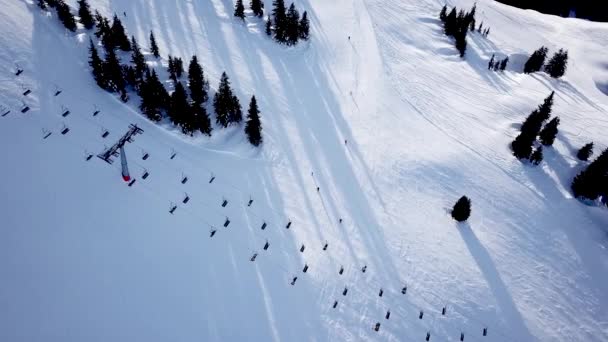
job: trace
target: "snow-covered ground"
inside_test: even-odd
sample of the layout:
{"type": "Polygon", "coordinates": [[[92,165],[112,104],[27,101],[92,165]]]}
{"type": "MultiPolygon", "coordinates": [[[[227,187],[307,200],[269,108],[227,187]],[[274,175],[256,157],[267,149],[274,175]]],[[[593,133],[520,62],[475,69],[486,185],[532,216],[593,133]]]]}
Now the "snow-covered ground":
{"type": "MultiPolygon", "coordinates": [[[[46,14],[28,1],[0,0],[0,103],[12,111],[0,120],[0,144],[3,148],[0,176],[0,340],[5,341],[338,341],[351,340],[423,341],[429,331],[431,341],[476,341],[608,341],[608,211],[576,202],[569,192],[570,179],[585,165],[574,157],[575,150],[590,141],[596,142],[596,153],[608,145],[608,73],[605,49],[608,44],[608,24],[555,17],[508,7],[489,0],[478,1],[477,19],[492,28],[488,39],[470,34],[466,60],[460,59],[437,19],[443,0],[297,0],[296,5],[310,14],[312,42],[287,49],[266,38],[263,21],[249,17],[245,25],[232,17],[233,0],[93,0],[90,5],[108,15],[119,13],[126,27],[144,46],[150,30],[154,30],[162,55],[172,54],[187,61],[196,53],[214,87],[225,69],[243,105],[255,93],[261,110],[265,142],[261,149],[250,148],[240,127],[214,131],[213,138],[188,138],[168,127],[150,123],[138,113],[135,96],[127,105],[96,87],[87,66],[88,32],[66,33],[54,14],[46,14]],[[553,113],[562,119],[555,147],[546,149],[541,167],[531,167],[516,160],[507,148],[522,120],[553,90],[557,91],[553,113]],[[570,50],[569,70],[562,80],[554,80],[543,74],[525,75],[520,72],[526,55],[542,45],[570,50]],[[131,122],[144,129],[126,148],[135,184],[130,188],[121,180],[119,162],[110,165],[97,158],[85,161],[86,153],[99,153],[126,132],[131,122]],[[462,194],[473,199],[473,214],[467,224],[457,225],[446,212],[462,194]],[[485,70],[490,55],[509,56],[513,62],[504,74],[485,70]],[[25,70],[15,78],[15,62],[25,70]],[[32,109],[21,115],[22,100],[32,109]],[[172,202],[178,206],[173,216],[168,211],[172,202]],[[53,134],[42,140],[44,128],[53,134]],[[380,321],[379,333],[371,328],[380,321]]],[[[474,1],[448,1],[467,10],[474,1]]]]}

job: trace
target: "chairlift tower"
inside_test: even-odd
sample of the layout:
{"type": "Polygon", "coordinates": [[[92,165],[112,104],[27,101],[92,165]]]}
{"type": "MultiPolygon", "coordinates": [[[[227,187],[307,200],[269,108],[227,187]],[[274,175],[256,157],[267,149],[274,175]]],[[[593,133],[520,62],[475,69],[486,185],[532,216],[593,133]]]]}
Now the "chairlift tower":
{"type": "Polygon", "coordinates": [[[129,182],[131,179],[128,169],[128,166],[124,146],[128,142],[132,142],[132,139],[135,135],[143,133],[143,130],[136,125],[132,124],[129,127],[129,131],[124,135],[111,147],[107,149],[98,155],[99,158],[105,161],[110,164],[112,164],[113,160],[112,158],[116,156],[120,153],[121,162],[122,170],[122,176],[124,181],[129,182]]]}

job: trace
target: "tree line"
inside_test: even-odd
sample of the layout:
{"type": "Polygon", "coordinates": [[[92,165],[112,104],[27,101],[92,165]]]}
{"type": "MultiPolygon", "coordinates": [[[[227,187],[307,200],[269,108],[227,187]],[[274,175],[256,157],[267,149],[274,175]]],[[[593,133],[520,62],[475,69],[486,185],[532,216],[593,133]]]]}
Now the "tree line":
{"type": "Polygon", "coordinates": [[[561,49],[553,55],[551,59],[545,64],[545,61],[547,57],[548,49],[543,46],[542,47],[533,52],[524,65],[524,73],[534,73],[543,70],[549,74],[552,78],[561,78],[565,73],[567,68],[568,56],[567,50],[561,49]]]}
{"type": "MultiPolygon", "coordinates": [[[[95,42],[90,37],[89,44],[89,64],[96,84],[106,91],[118,93],[123,102],[129,101],[128,90],[133,90],[141,99],[139,108],[150,120],[157,122],[166,117],[185,134],[192,135],[197,130],[206,135],[211,135],[212,127],[206,108],[206,104],[209,98],[209,85],[202,68],[196,56],[192,57],[188,66],[187,82],[188,92],[181,81],[184,71],[183,60],[169,55],[168,72],[174,85],[174,91],[170,94],[160,80],[155,69],[149,66],[135,37],[128,38],[126,31],[117,15],[113,15],[112,22],[97,11],[93,15],[86,0],[78,0],[80,23],[87,29],[96,29],[94,33],[103,49],[105,59],[101,57],[95,42]],[[130,63],[122,64],[116,50],[131,53],[130,63]]],[[[228,76],[223,72],[218,89],[213,98],[217,124],[223,127],[241,123],[243,119],[242,110],[239,100],[233,93],[228,76]]],[[[262,144],[260,113],[255,96],[251,96],[245,129],[249,142],[255,146],[262,144]]],[[[76,21],[69,8],[62,0],[38,0],[38,6],[43,9],[50,7],[68,13],[75,25],[72,27],[72,20],[61,20],[67,28],[76,31],[76,21]]],[[[153,32],[150,32],[150,52],[156,59],[161,56],[153,32]]]]}
{"type": "Polygon", "coordinates": [[[459,10],[454,6],[448,14],[447,9],[448,11],[447,5],[444,5],[440,12],[439,17],[444,26],[444,32],[446,35],[454,38],[455,46],[459,52],[461,57],[465,56],[467,45],[466,37],[469,32],[477,32],[486,37],[490,34],[490,27],[483,27],[483,21],[477,28],[475,19],[476,9],[476,5],[474,5],[468,13],[463,10],[459,10]]]}

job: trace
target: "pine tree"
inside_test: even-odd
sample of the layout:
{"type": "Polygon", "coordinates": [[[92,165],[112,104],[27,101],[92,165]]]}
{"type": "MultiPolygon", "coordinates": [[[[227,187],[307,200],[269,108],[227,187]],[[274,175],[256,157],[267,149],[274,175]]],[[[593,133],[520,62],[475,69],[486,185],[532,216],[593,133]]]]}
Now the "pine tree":
{"type": "Polygon", "coordinates": [[[235,7],[234,16],[239,18],[243,20],[243,21],[245,20],[245,16],[244,9],[243,0],[237,0],[235,7]]]}
{"type": "Polygon", "coordinates": [[[273,35],[272,34],[272,20],[270,16],[268,16],[266,24],[266,34],[269,36],[273,35]]]}
{"type": "Polygon", "coordinates": [[[150,35],[150,50],[154,56],[154,57],[159,58],[160,56],[159,49],[156,42],[153,32],[151,30],[150,35]]]}
{"type": "Polygon", "coordinates": [[[490,33],[490,28],[487,28],[484,35],[486,38],[490,33]]]}
{"type": "Polygon", "coordinates": [[[87,0],[78,0],[79,10],[78,9],[78,14],[80,18],[80,21],[86,29],[90,29],[94,27],[95,26],[95,22],[88,3],[87,0]]]}
{"type": "Polygon", "coordinates": [[[606,181],[608,181],[608,149],[605,149],[599,157],[595,160],[584,170],[577,175],[574,179],[571,186],[571,187],[576,198],[584,198],[592,200],[596,200],[601,195],[605,195],[606,181]]]}
{"type": "Polygon", "coordinates": [[[46,0],[46,4],[50,7],[52,8],[56,8],[58,4],[58,1],[60,0],[46,0]]]}
{"type": "Polygon", "coordinates": [[[188,70],[188,79],[189,83],[190,95],[192,100],[196,106],[202,106],[208,99],[208,83],[204,76],[204,72],[202,66],[200,65],[196,56],[193,56],[190,62],[188,70]]]}
{"type": "Polygon", "coordinates": [[[259,114],[260,114],[255,96],[252,96],[249,107],[245,129],[246,134],[250,143],[255,146],[259,146],[263,139],[261,133],[262,129],[259,114]]]}
{"type": "Polygon", "coordinates": [[[446,35],[451,36],[452,36],[456,33],[458,24],[457,23],[457,18],[456,7],[454,7],[450,12],[447,17],[444,26],[444,31],[446,35]]]}
{"type": "Polygon", "coordinates": [[[114,14],[113,21],[111,28],[114,44],[123,51],[130,51],[131,49],[130,43],[122,23],[116,14],[114,14]]]}
{"type": "Polygon", "coordinates": [[[299,25],[299,38],[303,40],[309,40],[310,36],[310,25],[309,21],[307,17],[307,11],[304,11],[301,19],[299,25]]]}
{"type": "Polygon", "coordinates": [[[541,131],[539,135],[540,140],[542,144],[548,146],[552,146],[554,142],[558,132],[558,126],[560,122],[559,117],[555,117],[545,125],[545,126],[541,131]]]}
{"type": "Polygon", "coordinates": [[[238,99],[237,96],[233,95],[232,97],[231,104],[231,111],[229,112],[228,121],[229,119],[229,124],[237,124],[241,122],[243,118],[242,112],[242,108],[238,99]]]}
{"type": "Polygon", "coordinates": [[[182,126],[186,123],[190,109],[188,102],[187,95],[183,86],[180,81],[175,84],[175,89],[171,96],[170,104],[168,112],[168,116],[174,124],[182,126]]]}
{"type": "Polygon", "coordinates": [[[471,203],[470,199],[465,196],[462,196],[455,204],[451,213],[452,217],[457,221],[461,222],[465,221],[470,217],[471,211],[471,203]]]}
{"type": "Polygon", "coordinates": [[[456,45],[457,50],[459,51],[460,57],[464,57],[466,52],[467,45],[466,36],[466,31],[464,32],[459,32],[455,35],[456,45]]]}
{"type": "Polygon", "coordinates": [[[475,32],[476,27],[476,23],[474,18],[470,20],[469,29],[471,32],[475,32]]]}
{"type": "Polygon", "coordinates": [[[97,85],[103,89],[107,89],[107,83],[104,76],[104,71],[103,62],[99,56],[98,52],[91,38],[90,41],[90,45],[89,49],[90,55],[89,64],[92,70],[92,73],[97,85]]]}
{"type": "Polygon", "coordinates": [[[445,23],[445,22],[447,18],[447,5],[444,5],[441,10],[439,16],[440,20],[445,23]]]}
{"type": "Polygon", "coordinates": [[[514,140],[511,144],[511,146],[514,156],[519,159],[528,159],[532,152],[532,147],[535,139],[536,138],[522,132],[514,140]]]}
{"type": "Polygon", "coordinates": [[[286,24],[287,26],[286,8],[283,0],[274,0],[273,3],[274,8],[273,9],[274,27],[275,39],[279,42],[283,43],[286,42],[286,24]]]}
{"type": "Polygon", "coordinates": [[[159,110],[163,109],[168,110],[170,106],[170,97],[166,89],[162,83],[161,83],[155,70],[152,70],[150,80],[150,85],[152,93],[154,98],[155,104],[159,110]]]}
{"type": "Polygon", "coordinates": [[[488,69],[490,70],[492,69],[494,65],[494,61],[495,55],[493,54],[490,61],[489,61],[488,65],[488,69]]]}
{"type": "Polygon", "coordinates": [[[192,110],[195,115],[196,119],[196,125],[200,132],[206,135],[211,136],[212,128],[210,119],[205,108],[201,106],[198,106],[195,104],[192,105],[192,110]]]}
{"type": "Polygon", "coordinates": [[[538,50],[534,51],[525,64],[524,69],[524,73],[530,73],[537,72],[541,70],[545,62],[546,57],[548,50],[546,47],[542,46],[538,50]]]}
{"type": "Polygon", "coordinates": [[[131,40],[132,56],[131,61],[134,66],[134,75],[137,80],[142,80],[147,67],[143,53],[142,53],[138,44],[134,36],[132,36],[131,40]]]}
{"type": "Polygon", "coordinates": [[[141,82],[139,92],[141,102],[139,107],[143,114],[151,120],[157,122],[161,120],[161,116],[157,106],[155,100],[151,84],[151,75],[149,71],[147,71],[143,81],[141,82]]]}
{"type": "Polygon", "coordinates": [[[543,122],[549,119],[550,116],[552,111],[553,101],[554,96],[555,92],[553,90],[552,92],[548,97],[544,99],[543,104],[541,104],[538,108],[538,112],[540,117],[543,122]]]}
{"type": "Polygon", "coordinates": [[[296,45],[298,41],[299,35],[299,26],[300,16],[298,11],[293,2],[289,8],[287,13],[286,30],[287,45],[296,45]]]}
{"type": "Polygon", "coordinates": [[[585,145],[578,151],[577,156],[578,159],[583,161],[587,161],[593,153],[593,142],[592,142],[585,145]]]}
{"type": "Polygon", "coordinates": [[[47,4],[46,4],[45,0],[37,0],[37,4],[39,8],[44,10],[45,9],[47,8],[47,4]]]}
{"type": "Polygon", "coordinates": [[[106,59],[103,65],[103,73],[109,85],[109,89],[116,92],[120,92],[124,91],[125,87],[125,82],[122,71],[122,67],[114,49],[106,50],[106,59]]]}
{"type": "Polygon", "coordinates": [[[478,33],[481,33],[483,28],[483,21],[482,21],[479,26],[478,31],[478,33]]]}
{"type": "Polygon", "coordinates": [[[551,77],[555,78],[559,78],[563,76],[566,72],[568,57],[568,52],[562,49],[555,53],[553,57],[550,59],[545,68],[545,70],[551,77]]]}
{"type": "Polygon", "coordinates": [[[264,12],[263,9],[263,4],[261,0],[251,0],[250,3],[250,7],[254,15],[261,18],[262,17],[264,12]]]}
{"type": "Polygon", "coordinates": [[[103,16],[97,11],[95,13],[95,20],[97,28],[95,35],[97,38],[101,39],[102,44],[106,50],[114,48],[115,44],[113,41],[113,38],[110,25],[108,19],[103,16]]]}
{"type": "Polygon", "coordinates": [[[535,165],[539,165],[542,162],[543,158],[543,147],[539,145],[531,155],[529,160],[531,160],[529,161],[535,165]]]}
{"type": "Polygon", "coordinates": [[[62,0],[56,0],[56,8],[58,16],[60,20],[67,29],[73,32],[76,31],[77,25],[74,17],[70,10],[70,7],[62,0]]]}
{"type": "Polygon", "coordinates": [[[507,56],[505,59],[501,61],[500,66],[500,70],[503,71],[506,69],[509,59],[507,56]]]}
{"type": "Polygon", "coordinates": [[[174,58],[174,64],[176,77],[180,79],[183,74],[184,70],[183,65],[183,61],[182,59],[178,57],[179,58],[174,58]]]}
{"type": "Polygon", "coordinates": [[[224,71],[221,77],[220,83],[217,91],[214,97],[213,104],[215,109],[216,115],[216,119],[217,123],[226,128],[230,122],[229,117],[230,114],[233,109],[233,96],[228,77],[224,71]]]}
{"type": "Polygon", "coordinates": [[[168,72],[170,76],[171,79],[175,82],[177,82],[177,77],[175,71],[175,63],[173,58],[170,54],[168,57],[168,72]]]}

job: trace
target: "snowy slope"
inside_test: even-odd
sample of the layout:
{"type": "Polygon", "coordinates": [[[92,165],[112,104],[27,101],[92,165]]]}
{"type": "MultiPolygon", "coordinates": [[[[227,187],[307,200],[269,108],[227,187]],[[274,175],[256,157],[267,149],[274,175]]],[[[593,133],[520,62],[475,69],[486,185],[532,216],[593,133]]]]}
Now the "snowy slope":
{"type": "MultiPolygon", "coordinates": [[[[172,54],[187,60],[196,53],[214,87],[225,69],[242,103],[255,93],[262,112],[265,142],[261,151],[248,146],[240,127],[214,131],[213,138],[187,138],[167,127],[154,125],[137,113],[135,98],[125,106],[115,96],[100,91],[91,79],[87,63],[88,32],[67,33],[53,14],[45,14],[28,1],[0,0],[0,104],[11,108],[11,114],[0,118],[0,142],[4,149],[0,179],[1,218],[0,235],[0,339],[8,341],[263,341],[358,340],[422,341],[430,331],[432,341],[458,341],[463,331],[466,341],[603,341],[608,339],[607,210],[585,206],[570,196],[569,181],[583,166],[572,153],[592,139],[599,150],[607,146],[608,98],[602,91],[608,82],[604,51],[608,41],[608,25],[544,15],[478,0],[478,18],[493,28],[488,40],[472,34],[465,62],[461,60],[436,19],[443,1],[333,0],[297,0],[298,7],[309,11],[313,37],[310,43],[287,49],[265,38],[262,21],[248,17],[246,25],[232,19],[232,0],[94,0],[90,5],[108,15],[126,12],[123,24],[144,46],[150,29],[155,32],[163,57],[172,54]],[[563,119],[555,146],[545,150],[545,163],[534,169],[512,158],[508,146],[524,117],[553,90],[557,91],[553,113],[563,119]],[[543,74],[522,75],[515,64],[541,45],[569,48],[571,60],[566,78],[556,81],[543,74]],[[125,133],[132,122],[145,130],[126,147],[135,184],[130,188],[121,180],[119,162],[109,165],[97,158],[85,162],[85,151],[97,154],[125,133]],[[446,212],[463,193],[473,199],[473,214],[467,225],[456,225],[446,212]],[[487,72],[485,65],[492,54],[509,55],[516,63],[504,74],[487,72]],[[27,114],[19,113],[23,99],[32,109],[27,114]],[[15,61],[26,71],[14,77],[15,61]],[[171,202],[179,206],[173,216],[168,213],[171,202]],[[59,134],[64,124],[71,129],[66,135],[59,134]],[[140,177],[146,169],[151,175],[145,181],[140,177]],[[72,114],[61,117],[65,105],[72,114]],[[42,140],[44,129],[53,134],[42,140]],[[380,321],[380,332],[371,330],[380,321]]],[[[468,9],[473,1],[450,1],[468,9]]]]}

